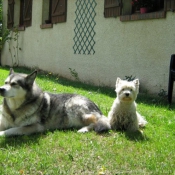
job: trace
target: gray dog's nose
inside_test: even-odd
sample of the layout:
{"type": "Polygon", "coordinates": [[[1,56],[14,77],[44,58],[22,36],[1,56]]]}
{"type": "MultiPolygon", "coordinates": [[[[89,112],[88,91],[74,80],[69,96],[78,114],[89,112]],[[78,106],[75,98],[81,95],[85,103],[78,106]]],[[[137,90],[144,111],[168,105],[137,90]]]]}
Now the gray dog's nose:
{"type": "Polygon", "coordinates": [[[4,88],[0,88],[0,94],[2,94],[6,91],[5,90],[4,88]]]}

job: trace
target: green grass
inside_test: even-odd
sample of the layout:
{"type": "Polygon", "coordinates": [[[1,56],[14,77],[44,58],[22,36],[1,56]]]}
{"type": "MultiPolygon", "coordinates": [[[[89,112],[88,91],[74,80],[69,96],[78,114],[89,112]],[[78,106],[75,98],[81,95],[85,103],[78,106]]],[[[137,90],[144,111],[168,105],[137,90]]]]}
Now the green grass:
{"type": "MultiPolygon", "coordinates": [[[[170,109],[166,101],[162,102],[159,98],[151,97],[142,94],[138,96],[137,102],[138,106],[138,111],[148,120],[148,125],[143,130],[144,134],[142,136],[138,133],[133,134],[124,132],[109,131],[108,133],[98,134],[93,132],[82,134],[78,133],[74,130],[70,131],[49,131],[44,133],[27,136],[22,136],[6,138],[0,138],[0,174],[5,175],[17,175],[21,174],[42,175],[63,175],[84,175],[88,174],[93,175],[98,175],[102,168],[104,173],[107,175],[124,174],[152,174],[156,175],[165,174],[175,174],[175,108],[174,104],[170,109]]],[[[36,81],[43,90],[57,93],[61,93],[65,92],[70,93],[77,93],[86,96],[95,102],[101,109],[106,116],[115,98],[114,89],[103,87],[97,87],[81,83],[66,80],[50,73],[39,73],[36,81]]],[[[8,74],[9,69],[0,67],[0,84],[3,85],[4,80],[8,74]]],[[[29,73],[29,70],[22,68],[15,68],[15,71],[29,73]]],[[[2,97],[0,100],[2,103],[2,97]]]]}

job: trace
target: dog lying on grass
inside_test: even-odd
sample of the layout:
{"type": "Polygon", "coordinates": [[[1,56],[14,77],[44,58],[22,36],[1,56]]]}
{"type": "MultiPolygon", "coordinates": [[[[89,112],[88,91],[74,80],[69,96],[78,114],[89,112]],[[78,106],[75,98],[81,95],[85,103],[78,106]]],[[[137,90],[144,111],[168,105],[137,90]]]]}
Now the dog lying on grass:
{"type": "Polygon", "coordinates": [[[9,75],[5,81],[5,85],[0,88],[0,95],[3,97],[2,114],[0,114],[0,136],[25,135],[27,135],[39,132],[43,132],[47,130],[62,129],[79,129],[78,132],[87,132],[93,130],[100,132],[105,131],[110,129],[110,125],[108,120],[102,113],[95,103],[84,97],[79,95],[73,94],[53,94],[44,92],[39,88],[35,82],[37,71],[35,71],[29,75],[16,73],[11,68],[9,75]]]}
{"type": "Polygon", "coordinates": [[[108,114],[108,117],[110,121],[111,128],[114,130],[125,130],[134,132],[140,129],[138,128],[140,127],[144,127],[147,123],[147,122],[136,110],[136,105],[135,101],[137,97],[137,95],[139,91],[139,80],[137,79],[133,80],[135,81],[130,81],[122,80],[119,78],[117,78],[116,83],[116,87],[115,92],[116,90],[117,95],[116,99],[114,101],[110,111],[108,114]]]}

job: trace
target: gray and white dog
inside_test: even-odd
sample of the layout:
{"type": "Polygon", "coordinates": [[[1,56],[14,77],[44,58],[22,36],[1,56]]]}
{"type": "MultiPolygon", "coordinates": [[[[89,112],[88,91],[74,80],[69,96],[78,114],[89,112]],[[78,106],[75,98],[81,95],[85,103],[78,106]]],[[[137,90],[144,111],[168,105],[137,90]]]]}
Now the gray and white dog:
{"type": "Polygon", "coordinates": [[[110,125],[108,119],[102,113],[95,103],[84,97],[80,95],[72,94],[53,94],[44,92],[39,88],[35,82],[37,71],[35,71],[28,75],[14,72],[11,68],[9,75],[5,81],[5,85],[0,88],[0,94],[3,98],[3,103],[0,116],[0,136],[24,135],[28,135],[33,133],[42,132],[47,130],[62,129],[71,129],[69,128],[79,129],[78,132],[87,132],[91,130],[95,130],[97,132],[101,132],[110,129],[110,125]]]}

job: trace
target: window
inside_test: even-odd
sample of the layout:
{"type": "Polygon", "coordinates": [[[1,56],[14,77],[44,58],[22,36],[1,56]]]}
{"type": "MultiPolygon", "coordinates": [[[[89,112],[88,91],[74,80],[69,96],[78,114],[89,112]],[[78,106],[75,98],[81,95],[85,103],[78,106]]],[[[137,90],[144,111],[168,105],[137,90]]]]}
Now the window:
{"type": "Polygon", "coordinates": [[[47,28],[52,27],[53,24],[59,23],[66,22],[67,12],[67,0],[43,0],[43,6],[42,23],[41,28],[47,28]]]}
{"type": "Polygon", "coordinates": [[[32,0],[21,0],[20,3],[20,16],[19,27],[28,27],[32,25],[32,0]]]}
{"type": "Polygon", "coordinates": [[[122,5],[121,0],[115,1],[117,0],[105,0],[104,7],[104,16],[105,18],[112,17],[116,17],[121,15],[121,9],[122,5]]]}
{"type": "Polygon", "coordinates": [[[8,0],[8,13],[7,17],[8,15],[7,24],[7,28],[10,29],[13,27],[14,23],[14,0],[8,0]]]}
{"type": "Polygon", "coordinates": [[[164,9],[168,11],[175,11],[175,1],[173,0],[165,0],[165,2],[164,9]]]}
{"type": "Polygon", "coordinates": [[[129,1],[121,0],[105,0],[104,3],[104,16],[105,18],[114,17],[120,16],[120,20],[123,21],[141,20],[145,19],[164,18],[166,17],[166,11],[170,11],[168,10],[174,11],[175,9],[175,1],[173,0],[152,0],[152,4],[151,5],[148,9],[148,12],[144,14],[141,14],[140,11],[133,6],[132,5],[129,1]]]}
{"type": "Polygon", "coordinates": [[[43,5],[42,18],[43,22],[42,20],[42,24],[50,24],[51,22],[51,12],[52,4],[52,0],[43,0],[43,5]]]}

